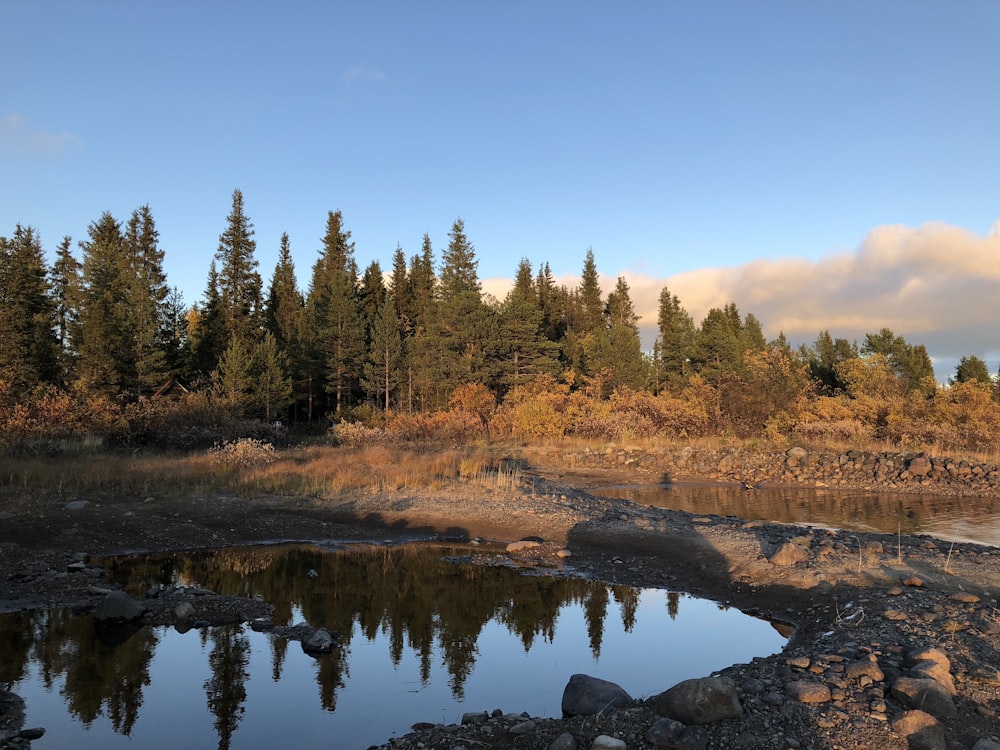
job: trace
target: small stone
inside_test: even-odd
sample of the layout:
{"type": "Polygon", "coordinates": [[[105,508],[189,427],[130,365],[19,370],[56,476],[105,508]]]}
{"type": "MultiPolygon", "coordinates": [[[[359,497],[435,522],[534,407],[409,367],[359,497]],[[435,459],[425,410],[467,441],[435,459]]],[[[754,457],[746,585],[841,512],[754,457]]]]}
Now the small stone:
{"type": "Polygon", "coordinates": [[[591,745],[591,750],[627,750],[627,745],[623,740],[605,735],[598,735],[593,741],[591,745]]]}
{"type": "Polygon", "coordinates": [[[819,703],[828,702],[832,700],[830,688],[822,683],[804,680],[799,680],[787,683],[785,689],[786,694],[789,699],[803,703],[819,703]]]}
{"type": "Polygon", "coordinates": [[[538,727],[537,723],[533,720],[526,720],[513,725],[509,730],[510,733],[514,735],[522,735],[529,734],[536,731],[538,727]]]}
{"type": "Polygon", "coordinates": [[[176,618],[181,620],[193,618],[195,614],[195,608],[189,601],[183,601],[174,607],[174,614],[176,618]]]}
{"type": "Polygon", "coordinates": [[[884,618],[891,621],[905,621],[907,617],[906,613],[897,610],[892,609],[884,611],[883,615],[884,618]]]}
{"type": "Polygon", "coordinates": [[[972,604],[980,602],[980,597],[967,592],[957,592],[952,594],[949,598],[953,601],[972,604]]]}
{"type": "Polygon", "coordinates": [[[799,656],[787,659],[786,663],[790,666],[800,669],[807,669],[810,665],[811,662],[809,657],[805,656],[799,656]]]}
{"type": "Polygon", "coordinates": [[[44,736],[46,729],[43,727],[36,727],[34,728],[29,728],[21,730],[18,734],[18,738],[31,741],[37,740],[44,736]]]}
{"type": "Polygon", "coordinates": [[[917,587],[915,588],[923,587],[924,583],[920,578],[913,576],[902,581],[902,585],[910,587],[917,587]]]}

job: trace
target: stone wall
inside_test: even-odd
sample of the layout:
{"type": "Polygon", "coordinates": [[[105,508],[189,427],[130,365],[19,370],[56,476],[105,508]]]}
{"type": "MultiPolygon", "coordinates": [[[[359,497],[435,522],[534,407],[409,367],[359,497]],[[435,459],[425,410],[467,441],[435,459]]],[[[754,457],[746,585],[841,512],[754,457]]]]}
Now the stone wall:
{"type": "Polygon", "coordinates": [[[669,448],[643,449],[607,447],[575,450],[564,453],[562,458],[569,466],[628,470],[643,474],[643,480],[656,482],[704,480],[753,484],[758,483],[852,488],[887,491],[974,496],[1000,496],[1000,467],[992,464],[929,455],[925,453],[875,452],[856,450],[838,452],[810,451],[797,446],[784,451],[758,452],[731,449],[669,448]]]}

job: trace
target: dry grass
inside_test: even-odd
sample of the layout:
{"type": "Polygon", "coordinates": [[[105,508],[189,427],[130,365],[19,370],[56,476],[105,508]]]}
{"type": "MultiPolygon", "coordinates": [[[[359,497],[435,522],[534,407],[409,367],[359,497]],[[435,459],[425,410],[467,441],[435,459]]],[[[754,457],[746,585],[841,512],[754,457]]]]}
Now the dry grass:
{"type": "Polygon", "coordinates": [[[520,492],[521,472],[514,462],[503,460],[503,452],[483,446],[451,447],[433,451],[383,446],[363,448],[322,446],[311,446],[268,452],[267,461],[250,461],[242,452],[234,454],[217,449],[196,454],[136,456],[97,453],[86,456],[0,458],[0,485],[24,489],[51,490],[63,493],[100,493],[144,495],[185,492],[197,488],[211,487],[253,494],[282,494],[327,497],[358,491],[368,492],[437,491],[459,485],[504,494],[520,492]]]}

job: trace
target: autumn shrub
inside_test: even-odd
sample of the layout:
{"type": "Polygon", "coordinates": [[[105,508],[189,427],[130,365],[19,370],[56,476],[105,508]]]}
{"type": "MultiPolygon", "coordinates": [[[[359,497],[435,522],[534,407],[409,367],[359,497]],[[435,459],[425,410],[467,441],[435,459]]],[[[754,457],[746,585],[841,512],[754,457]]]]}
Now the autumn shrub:
{"type": "Polygon", "coordinates": [[[456,412],[462,412],[474,415],[479,418],[481,424],[487,425],[496,408],[496,398],[493,392],[482,383],[461,384],[455,388],[449,400],[449,410],[456,412]]]}
{"type": "Polygon", "coordinates": [[[260,468],[273,462],[276,458],[274,446],[267,442],[253,438],[242,438],[226,442],[213,447],[209,452],[214,464],[230,468],[246,469],[250,470],[260,468]]]}
{"type": "Polygon", "coordinates": [[[387,424],[387,429],[397,441],[405,443],[432,442],[461,442],[479,439],[485,435],[485,426],[477,415],[459,410],[448,410],[426,414],[414,414],[402,413],[391,416],[387,424]]]}
{"type": "Polygon", "coordinates": [[[589,408],[589,400],[581,393],[571,393],[568,385],[560,382],[550,375],[542,375],[531,382],[517,386],[510,391],[490,421],[490,433],[521,438],[556,438],[565,436],[573,429],[576,419],[589,408]]]}
{"type": "Polygon", "coordinates": [[[328,431],[328,435],[335,445],[340,445],[354,447],[362,447],[390,443],[394,437],[393,433],[385,427],[374,427],[368,426],[361,422],[345,422],[335,423],[328,431]]]}

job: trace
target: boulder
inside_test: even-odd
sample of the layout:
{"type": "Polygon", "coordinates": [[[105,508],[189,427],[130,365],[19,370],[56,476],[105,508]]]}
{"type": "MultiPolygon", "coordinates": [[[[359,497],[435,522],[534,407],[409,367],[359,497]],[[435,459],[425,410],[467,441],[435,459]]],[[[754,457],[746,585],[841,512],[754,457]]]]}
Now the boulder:
{"type": "Polygon", "coordinates": [[[653,708],[659,715],[668,717],[689,725],[698,725],[739,718],[744,713],[738,698],[736,684],[728,677],[709,677],[692,679],[681,682],[652,699],[653,708]]]}
{"type": "Polygon", "coordinates": [[[626,708],[634,704],[634,699],[620,686],[615,683],[583,674],[573,674],[564,690],[561,706],[564,716],[584,716],[598,714],[608,709],[626,708]]]}
{"type": "Polygon", "coordinates": [[[921,710],[911,710],[906,712],[892,723],[892,727],[895,732],[906,739],[909,750],[946,750],[946,744],[944,728],[933,716],[921,710]]]}
{"type": "Polygon", "coordinates": [[[96,621],[104,623],[125,622],[141,618],[145,611],[145,606],[123,591],[115,591],[108,594],[95,608],[94,617],[96,621]]]}
{"type": "Polygon", "coordinates": [[[900,677],[892,686],[890,693],[906,707],[924,711],[939,719],[945,719],[957,716],[957,709],[952,698],[947,689],[935,680],[927,678],[900,677]]]}
{"type": "Polygon", "coordinates": [[[782,566],[789,566],[806,560],[810,557],[808,550],[798,544],[791,542],[786,542],[779,547],[770,558],[770,562],[775,565],[782,566]]]}
{"type": "Polygon", "coordinates": [[[309,635],[303,638],[301,642],[302,651],[310,655],[322,655],[331,653],[337,643],[336,639],[330,632],[323,628],[318,628],[309,635]]]}
{"type": "Polygon", "coordinates": [[[656,747],[671,750],[707,750],[707,737],[702,729],[695,727],[688,727],[682,723],[669,718],[663,717],[652,724],[647,731],[645,737],[646,741],[656,747]]]}

